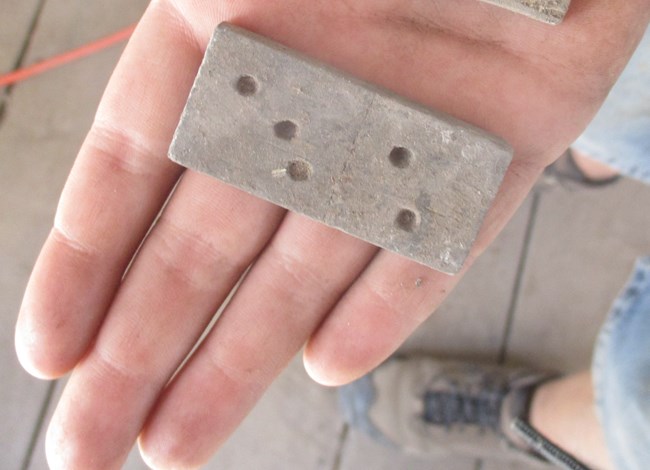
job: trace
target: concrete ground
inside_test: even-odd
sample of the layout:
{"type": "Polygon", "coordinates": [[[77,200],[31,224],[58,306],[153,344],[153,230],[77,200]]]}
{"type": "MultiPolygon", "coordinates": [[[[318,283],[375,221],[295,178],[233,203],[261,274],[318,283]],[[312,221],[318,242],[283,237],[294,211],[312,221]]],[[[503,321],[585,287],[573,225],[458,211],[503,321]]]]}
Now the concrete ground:
{"type": "MultiPolygon", "coordinates": [[[[630,272],[635,257],[650,252],[650,188],[628,180],[604,189],[572,192],[556,186],[537,188],[489,251],[484,255],[445,304],[406,344],[403,350],[428,352],[444,356],[528,364],[565,371],[575,371],[588,367],[594,339],[612,300],[630,272]]],[[[0,92],[0,105],[4,110],[0,123],[0,362],[3,379],[0,397],[0,469],[46,469],[42,435],[62,387],[61,382],[45,383],[29,377],[17,364],[13,344],[13,328],[23,290],[37,253],[50,227],[58,196],[120,50],[116,47],[0,92]]],[[[475,460],[449,454],[433,459],[417,459],[380,447],[344,425],[337,411],[336,391],[312,384],[296,359],[207,468],[212,469],[340,469],[518,469],[519,465],[475,460]]],[[[31,63],[125,27],[136,20],[148,2],[144,0],[3,0],[0,22],[0,73],[31,63]]],[[[125,467],[131,470],[146,468],[134,452],[125,467]]]]}

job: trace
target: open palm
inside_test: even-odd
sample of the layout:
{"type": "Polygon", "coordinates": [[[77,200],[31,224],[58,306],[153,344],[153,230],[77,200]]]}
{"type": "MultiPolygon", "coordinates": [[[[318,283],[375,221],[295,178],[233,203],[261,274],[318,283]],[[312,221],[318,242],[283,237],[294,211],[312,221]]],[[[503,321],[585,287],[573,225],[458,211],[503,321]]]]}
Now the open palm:
{"type": "Polygon", "coordinates": [[[71,469],[119,469],[138,434],[145,458],[152,466],[182,468],[203,464],[245,416],[271,382],[306,342],[305,365],[312,378],[326,385],[342,384],[356,378],[387,358],[442,301],[460,278],[441,274],[244,193],[204,175],[182,169],[166,158],[167,150],[209,38],[219,22],[230,21],[267,36],[349,72],[498,134],[515,147],[516,155],[464,269],[487,247],[519,205],[542,170],[572,142],[595,112],[636,45],[650,18],[650,0],[630,0],[613,6],[609,0],[575,0],[564,24],[553,28],[472,0],[153,0],[113,76],[62,195],[54,226],[33,272],[19,318],[16,337],[18,354],[25,368],[38,377],[57,377],[75,368],[48,432],[48,458],[52,468],[71,469]],[[175,377],[171,379],[233,287],[252,263],[243,283],[201,346],[175,377]],[[172,198],[150,232],[151,225],[174,187],[172,198]]]}

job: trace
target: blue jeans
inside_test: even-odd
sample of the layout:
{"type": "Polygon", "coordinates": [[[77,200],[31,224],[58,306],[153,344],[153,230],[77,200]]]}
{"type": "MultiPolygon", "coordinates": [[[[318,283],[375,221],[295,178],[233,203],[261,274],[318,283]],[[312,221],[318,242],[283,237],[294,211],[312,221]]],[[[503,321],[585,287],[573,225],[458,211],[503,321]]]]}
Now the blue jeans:
{"type": "MultiPolygon", "coordinates": [[[[596,345],[593,363],[593,374],[597,408],[605,433],[608,449],[617,468],[621,470],[650,470],[650,256],[638,260],[633,274],[619,297],[614,303],[608,319],[602,328],[596,345]]],[[[638,49],[594,120],[573,147],[618,170],[623,174],[650,184],[650,29],[648,29],[638,49]]]]}
{"type": "Polygon", "coordinates": [[[634,273],[619,297],[614,303],[608,319],[602,328],[597,342],[593,363],[593,375],[598,412],[603,426],[609,451],[617,468],[621,470],[647,470],[650,465],[650,256],[638,260],[634,273]]]}
{"type": "Polygon", "coordinates": [[[596,116],[584,133],[576,141],[572,147],[618,170],[623,174],[650,184],[650,28],[649,28],[629,63],[596,116]]]}

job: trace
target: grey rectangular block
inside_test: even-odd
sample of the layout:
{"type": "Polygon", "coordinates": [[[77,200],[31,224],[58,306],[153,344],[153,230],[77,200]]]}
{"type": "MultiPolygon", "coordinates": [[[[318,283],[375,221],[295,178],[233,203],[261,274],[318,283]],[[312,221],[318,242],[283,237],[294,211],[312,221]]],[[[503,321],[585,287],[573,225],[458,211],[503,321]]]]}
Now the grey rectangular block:
{"type": "Polygon", "coordinates": [[[571,0],[481,0],[481,1],[502,7],[517,13],[520,13],[540,21],[551,24],[559,24],[564,18],[569,8],[571,0]]]}
{"type": "Polygon", "coordinates": [[[505,142],[479,129],[356,79],[301,55],[281,45],[232,25],[222,24],[217,29],[208,49],[170,149],[170,158],[184,166],[210,175],[255,195],[444,272],[455,273],[461,268],[512,157],[512,150],[505,142]]]}

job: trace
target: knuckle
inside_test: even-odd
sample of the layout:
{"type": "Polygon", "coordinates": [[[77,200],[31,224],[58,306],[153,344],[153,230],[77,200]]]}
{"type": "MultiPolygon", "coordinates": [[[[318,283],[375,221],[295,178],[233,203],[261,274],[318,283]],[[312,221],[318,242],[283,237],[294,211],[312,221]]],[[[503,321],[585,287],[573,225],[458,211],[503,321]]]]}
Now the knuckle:
{"type": "Polygon", "coordinates": [[[102,121],[96,120],[88,135],[84,144],[85,149],[91,152],[95,161],[100,162],[109,168],[112,173],[124,174],[134,176],[150,176],[150,162],[158,157],[158,153],[151,148],[144,136],[118,128],[102,121]]]}
{"type": "Polygon", "coordinates": [[[73,231],[67,227],[65,227],[61,221],[57,219],[51,231],[51,236],[54,243],[64,248],[68,254],[72,254],[75,258],[90,259],[95,257],[98,252],[97,248],[94,247],[80,238],[73,235],[73,231]]]}
{"type": "Polygon", "coordinates": [[[217,277],[229,276],[233,273],[244,271],[247,263],[243,260],[238,260],[236,254],[223,252],[221,247],[190,229],[183,227],[162,216],[156,227],[154,255],[171,277],[192,289],[201,291],[212,288],[218,281],[217,277]]]}

